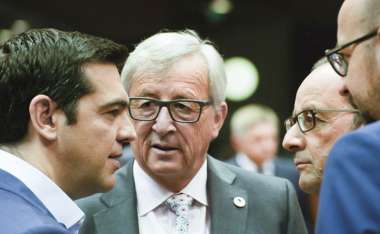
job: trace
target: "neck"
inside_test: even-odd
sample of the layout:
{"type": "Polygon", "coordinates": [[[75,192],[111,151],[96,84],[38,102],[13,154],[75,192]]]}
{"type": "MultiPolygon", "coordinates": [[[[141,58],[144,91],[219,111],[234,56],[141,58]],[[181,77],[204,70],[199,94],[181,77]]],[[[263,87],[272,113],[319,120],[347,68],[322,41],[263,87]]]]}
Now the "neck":
{"type": "Polygon", "coordinates": [[[165,177],[159,176],[151,175],[157,183],[158,183],[170,191],[174,193],[177,193],[184,189],[190,182],[191,181],[193,177],[183,178],[179,178],[179,177],[175,175],[171,176],[163,176],[165,177]]]}
{"type": "Polygon", "coordinates": [[[33,142],[29,141],[24,141],[16,143],[0,145],[1,149],[23,160],[31,165],[43,173],[50,178],[53,182],[57,182],[54,172],[52,164],[49,160],[48,154],[40,147],[33,142]]]}
{"type": "Polygon", "coordinates": [[[263,166],[261,165],[263,165],[265,161],[263,160],[256,159],[255,157],[248,157],[256,166],[261,167],[263,166]]]}
{"type": "Polygon", "coordinates": [[[5,151],[9,153],[22,159],[23,159],[23,157],[21,153],[19,151],[17,146],[12,144],[13,145],[9,144],[2,144],[4,145],[0,145],[0,149],[5,151]]]}

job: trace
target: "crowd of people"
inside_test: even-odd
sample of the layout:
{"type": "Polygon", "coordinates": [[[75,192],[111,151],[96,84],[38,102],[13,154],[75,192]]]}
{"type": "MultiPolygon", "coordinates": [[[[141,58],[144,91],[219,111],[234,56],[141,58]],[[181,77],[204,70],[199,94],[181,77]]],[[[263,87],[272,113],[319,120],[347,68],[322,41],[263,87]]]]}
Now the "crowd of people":
{"type": "Polygon", "coordinates": [[[169,234],[254,234],[304,234],[308,233],[329,234],[363,234],[380,233],[380,206],[376,198],[380,193],[380,161],[377,154],[380,149],[380,108],[377,103],[380,99],[380,0],[344,0],[338,16],[337,48],[326,50],[325,57],[316,63],[297,90],[293,111],[284,123],[286,133],[282,141],[283,148],[294,154],[293,163],[278,157],[279,130],[280,122],[272,108],[259,104],[249,104],[233,113],[231,123],[231,144],[237,154],[225,163],[208,154],[209,144],[218,136],[228,114],[228,106],[225,100],[226,80],[223,59],[211,41],[201,39],[194,30],[160,32],[142,41],[128,54],[126,47],[107,39],[76,32],[68,32],[55,29],[31,29],[0,45],[0,213],[1,233],[8,234],[169,234]],[[309,208],[309,197],[304,193],[320,195],[318,215],[315,229],[309,208]],[[122,165],[119,160],[128,145],[131,156],[124,160],[122,165]]]}

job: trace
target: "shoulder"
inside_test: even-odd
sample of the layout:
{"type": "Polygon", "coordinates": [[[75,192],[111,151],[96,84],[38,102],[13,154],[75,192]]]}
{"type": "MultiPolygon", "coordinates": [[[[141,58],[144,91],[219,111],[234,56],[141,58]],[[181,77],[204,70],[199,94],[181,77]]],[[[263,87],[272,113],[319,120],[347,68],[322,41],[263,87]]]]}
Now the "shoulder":
{"type": "Polygon", "coordinates": [[[339,140],[337,142],[332,149],[326,162],[324,177],[326,181],[331,180],[332,186],[345,186],[352,187],[354,184],[358,186],[365,184],[367,185],[371,183],[375,184],[377,183],[376,176],[380,174],[379,167],[380,169],[380,161],[378,157],[380,150],[380,123],[379,121],[372,124],[368,125],[346,135],[339,140]],[[335,182],[339,179],[339,183],[335,182]]]}
{"type": "Polygon", "coordinates": [[[349,147],[353,142],[353,146],[359,146],[366,147],[364,146],[379,147],[380,149],[380,144],[376,144],[380,139],[380,121],[377,121],[377,122],[370,124],[351,132],[345,135],[340,139],[338,140],[337,144],[341,145],[345,144],[349,147]]]}
{"type": "Polygon", "coordinates": [[[349,162],[350,158],[355,159],[359,156],[361,157],[361,161],[372,158],[377,158],[378,153],[380,150],[380,121],[373,123],[354,131],[347,134],[338,140],[332,149],[330,153],[333,157],[329,157],[330,164],[336,161],[341,162],[339,161],[349,162]]]}
{"type": "MultiPolygon", "coordinates": [[[[209,161],[208,188],[212,195],[213,200],[224,200],[233,197],[242,196],[247,202],[247,207],[248,211],[254,211],[248,216],[253,220],[261,220],[255,224],[259,224],[263,222],[267,224],[265,228],[265,233],[281,233],[288,229],[288,233],[305,233],[293,230],[304,230],[303,224],[296,195],[293,187],[287,179],[271,176],[263,175],[232,166],[209,157],[209,161]],[[293,225],[296,229],[292,229],[293,225]],[[281,223],[284,225],[277,225],[281,223]]],[[[248,224],[251,228],[256,221],[252,221],[248,224]]]]}
{"type": "Polygon", "coordinates": [[[27,200],[23,197],[18,194],[8,191],[4,188],[0,188],[0,225],[3,233],[26,233],[30,234],[39,233],[66,233],[66,229],[58,223],[56,221],[47,210],[43,209],[27,200]],[[56,232],[52,232],[53,229],[56,232]]]}
{"type": "Polygon", "coordinates": [[[99,193],[92,195],[75,201],[80,208],[82,210],[85,212],[86,216],[87,217],[91,216],[101,209],[101,208],[106,207],[106,204],[103,203],[101,199],[101,196],[104,194],[102,193],[99,193]]]}
{"type": "Polygon", "coordinates": [[[116,179],[116,183],[112,190],[108,192],[94,194],[90,196],[76,200],[77,205],[86,213],[86,217],[92,216],[92,215],[105,208],[107,208],[111,205],[107,202],[109,197],[113,200],[123,200],[127,198],[125,192],[127,190],[131,187],[131,183],[133,183],[133,179],[127,178],[127,170],[131,169],[129,164],[134,164],[131,159],[126,165],[122,167],[117,171],[115,175],[116,179]]]}
{"type": "Polygon", "coordinates": [[[293,188],[289,181],[285,179],[273,176],[269,176],[263,175],[242,169],[232,165],[225,163],[213,158],[209,157],[209,161],[216,170],[214,168],[214,174],[215,172],[221,177],[235,177],[232,183],[237,186],[244,188],[250,191],[258,192],[262,193],[264,192],[278,194],[283,194],[289,191],[288,190],[293,188]]]}
{"type": "Polygon", "coordinates": [[[224,162],[231,165],[239,167],[239,165],[238,165],[236,160],[236,156],[234,156],[224,161],[222,162],[224,162]]]}

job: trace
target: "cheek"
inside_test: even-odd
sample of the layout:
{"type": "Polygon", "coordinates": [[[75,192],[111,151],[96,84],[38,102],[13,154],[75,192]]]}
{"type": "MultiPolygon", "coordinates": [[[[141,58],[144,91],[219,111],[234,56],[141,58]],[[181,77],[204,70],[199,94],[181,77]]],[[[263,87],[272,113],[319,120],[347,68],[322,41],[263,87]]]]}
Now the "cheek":
{"type": "Polygon", "coordinates": [[[188,128],[179,128],[177,129],[178,133],[178,140],[181,145],[182,143],[182,149],[188,157],[193,157],[193,155],[197,155],[206,153],[208,145],[211,140],[211,133],[209,128],[208,127],[199,125],[200,126],[188,126],[188,128]]]}
{"type": "Polygon", "coordinates": [[[134,121],[133,123],[137,136],[137,138],[129,144],[132,146],[133,154],[137,157],[142,157],[142,156],[147,154],[148,152],[150,143],[149,136],[152,131],[152,125],[147,122],[138,121],[134,121]]]}

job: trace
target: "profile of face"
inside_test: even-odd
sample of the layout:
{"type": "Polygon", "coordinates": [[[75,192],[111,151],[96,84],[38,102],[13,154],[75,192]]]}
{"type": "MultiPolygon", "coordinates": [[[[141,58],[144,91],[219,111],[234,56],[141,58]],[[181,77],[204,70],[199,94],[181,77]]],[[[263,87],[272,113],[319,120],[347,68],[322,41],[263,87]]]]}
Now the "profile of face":
{"type": "MultiPolygon", "coordinates": [[[[131,144],[136,160],[143,169],[145,171],[159,183],[171,190],[180,190],[192,179],[204,162],[210,142],[217,136],[222,125],[227,111],[227,107],[225,103],[221,103],[219,109],[210,105],[203,108],[199,121],[192,123],[185,123],[175,122],[171,117],[167,108],[162,107],[156,119],[151,121],[145,121],[133,120],[138,138],[131,144]]],[[[163,75],[157,75],[141,72],[141,74],[133,80],[128,91],[130,97],[147,97],[159,100],[173,100],[180,99],[203,100],[212,100],[209,94],[208,75],[207,65],[204,58],[199,55],[190,55],[181,59],[171,66],[167,73],[163,75]]]]}
{"type": "MultiPolygon", "coordinates": [[[[333,145],[336,141],[338,137],[354,128],[354,123],[355,113],[345,112],[317,112],[315,115],[315,128],[304,133],[300,129],[297,123],[295,124],[287,131],[282,144],[285,149],[291,152],[295,153],[294,162],[300,174],[299,185],[302,190],[309,193],[318,192],[319,190],[322,178],[324,163],[333,145]]],[[[305,110],[316,109],[353,109],[347,97],[339,95],[339,91],[342,87],[343,83],[340,77],[335,72],[329,64],[323,64],[308,75],[300,86],[297,92],[294,107],[293,116],[305,110]]]]}
{"type": "Polygon", "coordinates": [[[266,161],[274,158],[277,152],[278,144],[278,131],[276,126],[271,122],[267,121],[265,122],[260,122],[253,125],[244,133],[238,135],[236,134],[232,136],[232,144],[236,151],[243,153],[246,155],[254,162],[258,165],[262,165],[266,161]]]}
{"type": "Polygon", "coordinates": [[[93,91],[78,100],[76,114],[77,122],[70,125],[67,124],[67,119],[63,111],[59,110],[55,118],[57,118],[57,136],[56,145],[59,157],[59,172],[62,177],[63,181],[58,181],[67,193],[73,197],[82,197],[97,192],[103,192],[111,189],[115,183],[115,178],[113,174],[120,166],[119,162],[116,160],[122,153],[123,145],[132,140],[136,137],[134,129],[129,119],[127,107],[128,97],[121,82],[120,76],[116,66],[109,64],[89,63],[84,66],[84,74],[91,84],[93,91]]]}
{"type": "MultiPolygon", "coordinates": [[[[370,119],[380,119],[380,108],[377,108],[380,101],[380,65],[379,67],[380,62],[379,58],[376,54],[379,46],[379,35],[348,47],[340,51],[348,61],[348,69],[347,76],[343,78],[345,84],[345,88],[350,92],[347,94],[351,95],[354,102],[362,112],[370,117],[370,119]]],[[[370,2],[370,1],[345,0],[343,4],[338,17],[338,31],[337,35],[338,39],[338,46],[352,41],[367,34],[376,28],[369,28],[371,17],[369,17],[368,8],[364,6],[370,2]]],[[[374,5],[380,5],[374,1],[374,5]]]]}

